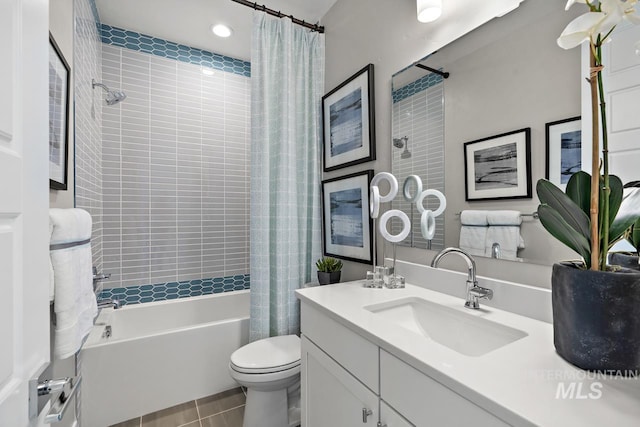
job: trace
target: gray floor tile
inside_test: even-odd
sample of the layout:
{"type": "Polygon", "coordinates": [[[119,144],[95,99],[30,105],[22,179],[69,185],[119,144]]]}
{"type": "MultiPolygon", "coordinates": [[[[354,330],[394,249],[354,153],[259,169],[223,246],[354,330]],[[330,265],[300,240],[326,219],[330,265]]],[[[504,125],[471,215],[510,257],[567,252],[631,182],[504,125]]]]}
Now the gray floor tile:
{"type": "Polygon", "coordinates": [[[236,408],[210,417],[200,419],[201,421],[202,427],[242,427],[244,412],[244,406],[236,408]]]}
{"type": "Polygon", "coordinates": [[[195,400],[187,403],[182,404],[150,414],[142,416],[142,427],[178,427],[198,420],[198,415],[195,404],[195,400]]]}
{"type": "Polygon", "coordinates": [[[198,407],[200,418],[208,417],[219,413],[245,404],[246,398],[244,393],[240,388],[236,388],[221,393],[197,400],[196,403],[198,407]]]}
{"type": "Polygon", "coordinates": [[[133,419],[116,424],[111,426],[112,427],[140,427],[141,425],[141,418],[139,417],[133,419]]]}

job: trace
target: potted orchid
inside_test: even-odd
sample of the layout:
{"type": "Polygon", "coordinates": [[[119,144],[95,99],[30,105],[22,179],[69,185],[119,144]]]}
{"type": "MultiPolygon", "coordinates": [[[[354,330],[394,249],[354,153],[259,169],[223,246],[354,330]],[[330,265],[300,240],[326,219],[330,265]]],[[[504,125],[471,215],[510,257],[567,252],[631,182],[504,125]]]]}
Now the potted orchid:
{"type": "Polygon", "coordinates": [[[602,46],[610,39],[616,26],[624,20],[640,25],[640,17],[635,8],[637,0],[568,0],[566,10],[576,3],[586,4],[588,11],[570,22],[558,39],[558,46],[568,50],[587,42],[590,49],[590,69],[587,78],[591,86],[592,151],[591,174],[579,172],[572,176],[564,193],[549,181],[541,179],[537,184],[537,192],[541,203],[538,210],[542,225],[555,237],[580,255],[582,260],[575,262],[555,263],[552,274],[552,298],[554,333],[554,344],[558,353],[569,362],[581,368],[593,370],[640,370],[640,317],[636,314],[640,303],[640,271],[607,265],[607,254],[613,243],[629,235],[630,229],[640,217],[640,191],[633,191],[624,198],[622,181],[609,171],[607,122],[603,78],[602,46]],[[602,139],[602,155],[600,155],[600,132],[602,139]]]}

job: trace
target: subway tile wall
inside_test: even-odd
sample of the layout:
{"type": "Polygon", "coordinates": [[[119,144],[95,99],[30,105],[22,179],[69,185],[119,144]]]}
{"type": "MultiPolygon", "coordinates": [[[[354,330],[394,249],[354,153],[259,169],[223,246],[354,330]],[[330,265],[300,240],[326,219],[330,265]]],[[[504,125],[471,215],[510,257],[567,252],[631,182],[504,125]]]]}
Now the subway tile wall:
{"type": "Polygon", "coordinates": [[[112,280],[103,283],[105,288],[118,288],[151,284],[161,284],[245,275],[249,270],[249,121],[250,79],[242,74],[215,70],[213,75],[203,74],[201,65],[104,43],[102,47],[103,78],[104,84],[125,90],[128,98],[115,106],[103,108],[103,193],[104,271],[112,273],[112,280]]]}
{"type": "Polygon", "coordinates": [[[101,126],[102,108],[104,101],[102,89],[92,89],[92,79],[100,80],[102,72],[101,59],[101,41],[98,30],[99,20],[94,0],[74,0],[74,86],[75,94],[73,111],[75,115],[75,206],[87,210],[91,215],[93,220],[92,241],[93,264],[101,271],[103,259],[102,188],[102,174],[101,159],[102,155],[101,126]]]}
{"type": "MultiPolygon", "coordinates": [[[[420,223],[420,214],[413,203],[406,202],[402,194],[402,185],[408,176],[414,174],[420,176],[423,182],[423,189],[435,189],[444,193],[444,86],[441,76],[430,74],[393,92],[392,138],[408,137],[408,150],[412,155],[408,158],[400,157],[405,149],[392,146],[392,172],[396,177],[400,185],[399,194],[392,203],[393,208],[402,210],[412,218],[412,229],[409,237],[399,244],[427,249],[427,241],[422,237],[420,223]]],[[[444,216],[439,216],[436,220],[436,233],[430,247],[435,250],[444,248],[444,216]]],[[[434,197],[427,197],[423,204],[426,209],[437,210],[439,203],[434,197]]],[[[400,233],[400,223],[394,221],[391,228],[394,234],[400,233]]]]}

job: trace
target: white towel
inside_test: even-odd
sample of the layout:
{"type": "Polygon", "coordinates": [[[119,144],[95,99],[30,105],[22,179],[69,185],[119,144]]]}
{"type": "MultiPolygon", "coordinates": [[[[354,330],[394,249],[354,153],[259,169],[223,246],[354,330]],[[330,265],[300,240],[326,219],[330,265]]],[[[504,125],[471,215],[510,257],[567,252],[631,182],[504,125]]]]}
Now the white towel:
{"type": "Polygon", "coordinates": [[[512,211],[505,210],[501,211],[489,211],[487,218],[489,225],[487,231],[484,255],[488,257],[492,257],[492,250],[494,242],[500,244],[500,254],[499,258],[504,259],[513,260],[517,260],[517,251],[525,247],[523,238],[520,233],[520,225],[522,222],[521,212],[517,211],[512,211]]]}
{"type": "Polygon", "coordinates": [[[465,210],[461,212],[461,225],[462,223],[460,234],[459,247],[473,256],[484,256],[485,252],[485,246],[488,222],[487,217],[487,211],[477,210],[465,210]]]}
{"type": "Polygon", "coordinates": [[[56,320],[54,339],[54,358],[63,359],[75,354],[80,348],[93,326],[93,322],[98,313],[95,295],[93,291],[92,256],[89,240],[91,236],[92,222],[91,217],[86,211],[79,209],[50,209],[51,244],[53,248],[50,253],[53,276],[53,297],[56,320]],[[60,246],[73,243],[87,241],[83,244],[68,247],[60,246]]]}

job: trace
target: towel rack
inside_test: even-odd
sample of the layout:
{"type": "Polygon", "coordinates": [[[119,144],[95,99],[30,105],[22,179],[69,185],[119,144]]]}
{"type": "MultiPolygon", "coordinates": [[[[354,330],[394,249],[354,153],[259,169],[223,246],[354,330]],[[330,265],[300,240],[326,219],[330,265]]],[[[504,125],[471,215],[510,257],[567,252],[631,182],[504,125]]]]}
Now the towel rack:
{"type": "MultiPolygon", "coordinates": [[[[537,210],[536,212],[535,212],[528,214],[521,214],[522,217],[531,217],[534,219],[538,219],[539,217],[537,210]]],[[[455,216],[460,216],[461,214],[461,212],[457,212],[456,211],[455,216]]]]}

